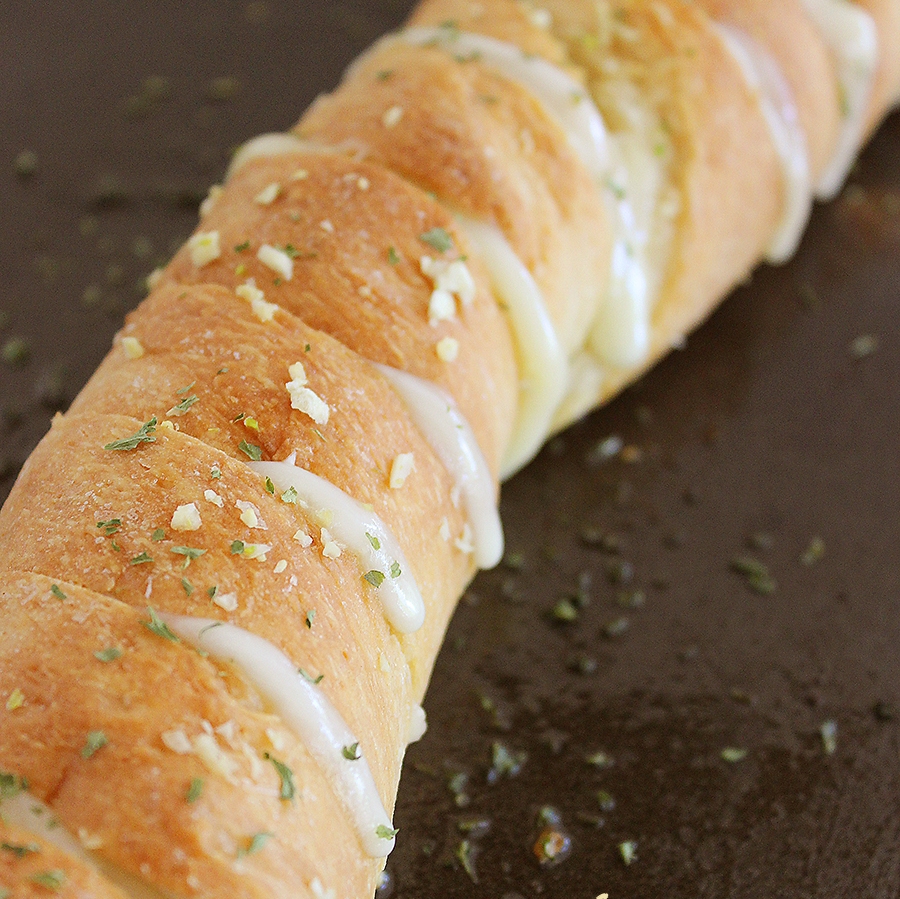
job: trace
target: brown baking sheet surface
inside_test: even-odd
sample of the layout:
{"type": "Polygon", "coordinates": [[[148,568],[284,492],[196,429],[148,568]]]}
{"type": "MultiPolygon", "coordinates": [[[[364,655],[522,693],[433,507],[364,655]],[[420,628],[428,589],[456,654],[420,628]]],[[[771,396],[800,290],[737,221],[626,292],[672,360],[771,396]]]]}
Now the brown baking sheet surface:
{"type": "MultiPolygon", "coordinates": [[[[883,126],[837,202],[818,208],[801,249],[790,266],[760,269],[688,343],[617,401],[554,440],[503,492],[508,562],[476,579],[454,621],[428,697],[429,733],[409,754],[395,820],[402,833],[388,869],[395,898],[588,899],[810,896],[896,896],[900,891],[900,338],[900,117],[883,126]],[[555,864],[540,864],[533,847],[545,826],[569,846],[555,864]]],[[[140,282],[193,228],[198,199],[222,173],[232,147],[256,133],[286,128],[317,93],[335,84],[342,66],[407,12],[410,3],[47,0],[6,5],[0,39],[0,456],[2,496],[56,408],[64,408],[105,352],[123,315],[141,299],[140,282]]]]}

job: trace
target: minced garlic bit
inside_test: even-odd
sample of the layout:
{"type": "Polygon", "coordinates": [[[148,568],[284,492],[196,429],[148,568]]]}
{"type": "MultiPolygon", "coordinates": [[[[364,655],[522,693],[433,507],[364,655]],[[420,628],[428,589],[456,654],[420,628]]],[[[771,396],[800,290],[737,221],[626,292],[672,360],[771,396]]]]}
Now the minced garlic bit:
{"type": "Polygon", "coordinates": [[[302,528],[296,531],[293,536],[293,539],[305,548],[311,545],[313,541],[311,536],[302,528]]]}
{"type": "Polygon", "coordinates": [[[400,106],[395,105],[386,110],[382,117],[382,124],[387,128],[393,128],[400,122],[404,114],[404,109],[400,106]]]}
{"type": "Polygon", "coordinates": [[[399,489],[403,487],[414,468],[414,455],[411,453],[404,453],[396,456],[392,463],[389,484],[390,488],[395,489],[399,489]]]}
{"type": "Polygon", "coordinates": [[[458,358],[459,350],[459,340],[449,336],[439,340],[435,346],[436,354],[441,361],[449,363],[454,361],[458,358]]]}
{"type": "Polygon", "coordinates": [[[25,703],[25,698],[21,688],[16,687],[9,696],[6,702],[6,709],[10,712],[22,707],[25,703]]]}
{"type": "Polygon", "coordinates": [[[131,336],[122,337],[122,348],[130,360],[137,360],[144,356],[145,352],[144,348],[138,338],[131,336]]]}
{"type": "Polygon", "coordinates": [[[468,522],[464,524],[462,535],[453,542],[456,548],[465,554],[470,554],[474,552],[473,530],[468,522]]]}
{"type": "Polygon", "coordinates": [[[325,528],[321,528],[320,537],[323,547],[322,554],[327,558],[335,559],[341,557],[342,550],[338,543],[333,539],[329,531],[325,528]]]}
{"type": "Polygon", "coordinates": [[[306,180],[308,178],[309,174],[308,170],[301,168],[295,171],[291,176],[291,180],[294,181],[306,180]]]}
{"type": "Polygon", "coordinates": [[[267,530],[267,526],[260,516],[258,508],[252,503],[247,501],[237,500],[234,505],[241,511],[240,519],[248,528],[267,530]]]}
{"type": "Polygon", "coordinates": [[[195,531],[199,529],[202,523],[200,514],[195,503],[191,503],[178,506],[173,514],[170,524],[173,529],[179,531],[195,531]]]}
{"type": "Polygon", "coordinates": [[[293,271],[293,260],[287,253],[268,244],[262,245],[257,253],[257,257],[259,261],[285,280],[288,281],[292,279],[293,271]]]}
{"type": "Polygon", "coordinates": [[[326,889],[318,877],[314,877],[312,881],[309,883],[309,887],[314,899],[336,899],[336,894],[334,890],[330,888],[326,889]]]}
{"type": "Polygon", "coordinates": [[[368,178],[362,176],[357,179],[357,187],[362,191],[368,190],[370,186],[370,182],[368,178]]]}
{"type": "Polygon", "coordinates": [[[224,506],[224,499],[211,489],[204,490],[204,498],[209,502],[221,508],[224,506]]]}
{"type": "Polygon", "coordinates": [[[175,753],[184,755],[189,754],[193,751],[192,745],[186,734],[182,729],[165,731],[161,735],[161,739],[164,746],[175,753]]]}
{"type": "Polygon", "coordinates": [[[327,233],[333,234],[335,230],[333,223],[330,220],[326,219],[320,222],[320,228],[327,233]]]}
{"type": "Polygon", "coordinates": [[[442,520],[439,530],[439,534],[443,541],[449,542],[451,535],[451,531],[448,519],[445,516],[442,520]]]}
{"type": "Polygon", "coordinates": [[[266,561],[266,554],[272,549],[272,545],[260,544],[248,544],[243,545],[242,555],[246,558],[251,559],[256,559],[260,561],[266,561]]]}
{"type": "Polygon", "coordinates": [[[211,210],[223,192],[223,186],[215,184],[210,187],[206,198],[202,202],[199,208],[199,214],[201,218],[205,217],[211,210]]]}
{"type": "Polygon", "coordinates": [[[222,609],[227,612],[234,612],[238,606],[238,601],[236,593],[217,593],[213,598],[213,602],[222,609]]]}
{"type": "Polygon", "coordinates": [[[79,841],[84,848],[89,851],[94,851],[101,848],[104,843],[103,837],[97,834],[92,833],[83,827],[79,827],[77,833],[79,841]]]}
{"type": "Polygon", "coordinates": [[[249,278],[241,285],[234,289],[237,296],[250,302],[253,313],[262,323],[267,323],[273,320],[274,314],[279,308],[276,304],[265,301],[263,291],[258,288],[253,278],[249,278]]]}
{"type": "Polygon", "coordinates": [[[199,232],[191,237],[188,241],[188,246],[192,262],[196,267],[201,267],[221,257],[220,236],[218,230],[209,232],[199,232]]]}
{"type": "Polygon", "coordinates": [[[164,268],[157,267],[146,276],[145,281],[146,288],[148,292],[154,290],[161,280],[164,272],[164,268]]]}
{"type": "Polygon", "coordinates": [[[233,779],[237,772],[237,762],[225,753],[218,745],[214,736],[205,732],[194,738],[193,743],[194,752],[212,773],[220,774],[229,780],[233,779]]]}
{"type": "Polygon", "coordinates": [[[296,362],[287,369],[292,380],[284,384],[291,397],[291,407],[308,415],[316,424],[323,425],[327,424],[330,413],[330,408],[319,396],[306,386],[308,382],[304,367],[301,362],[296,362]]]}
{"type": "Polygon", "coordinates": [[[288,564],[287,560],[282,559],[275,565],[274,569],[274,573],[278,574],[283,573],[286,569],[288,564]]]}
{"type": "Polygon", "coordinates": [[[281,192],[281,186],[276,182],[272,182],[257,194],[254,198],[254,202],[259,205],[266,206],[271,205],[279,196],[281,192]]]}
{"type": "Polygon", "coordinates": [[[455,296],[465,306],[471,305],[475,297],[476,288],[474,280],[465,262],[460,259],[452,261],[436,260],[424,255],[420,259],[420,270],[433,281],[434,288],[429,301],[429,322],[433,325],[442,320],[453,318],[456,313],[455,296]]]}

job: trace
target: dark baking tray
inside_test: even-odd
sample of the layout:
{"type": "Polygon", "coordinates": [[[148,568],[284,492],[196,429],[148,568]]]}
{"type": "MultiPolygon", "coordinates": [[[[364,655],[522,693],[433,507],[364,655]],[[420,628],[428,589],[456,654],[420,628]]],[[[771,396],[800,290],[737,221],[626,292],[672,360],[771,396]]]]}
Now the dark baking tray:
{"type": "MultiPolygon", "coordinates": [[[[394,897],[651,897],[896,896],[900,891],[900,757],[895,703],[900,703],[900,253],[900,118],[884,124],[837,202],[818,208],[796,259],[786,267],[759,269],[687,343],[618,400],[557,438],[503,490],[508,562],[474,581],[454,620],[428,696],[429,732],[409,753],[395,820],[402,833],[388,867],[394,897]],[[551,822],[570,844],[555,864],[541,864],[532,849],[542,827],[551,822]],[[626,842],[637,851],[629,866],[621,853],[626,842]]],[[[47,0],[5,5],[0,41],[0,342],[10,360],[0,365],[2,496],[55,410],[64,408],[104,354],[125,312],[141,299],[140,279],[192,230],[198,199],[221,175],[232,147],[256,133],[288,127],[317,93],[333,86],[346,62],[407,13],[410,3],[47,0]]]]}

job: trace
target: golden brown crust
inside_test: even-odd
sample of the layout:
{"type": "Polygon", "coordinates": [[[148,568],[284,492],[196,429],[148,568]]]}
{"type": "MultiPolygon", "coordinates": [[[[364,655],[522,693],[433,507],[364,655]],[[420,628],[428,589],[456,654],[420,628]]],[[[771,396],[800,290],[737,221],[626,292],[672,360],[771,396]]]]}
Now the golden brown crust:
{"type": "Polygon", "coordinates": [[[261,706],[260,700],[236,674],[208,661],[186,644],[173,642],[147,630],[148,614],[66,582],[30,574],[6,572],[0,597],[10,634],[0,647],[0,690],[5,696],[18,688],[24,700],[14,711],[0,710],[0,756],[6,769],[27,781],[29,794],[51,805],[63,828],[88,848],[100,864],[179,896],[222,895],[245,897],[310,896],[309,884],[317,876],[323,883],[343,882],[363,896],[377,863],[361,860],[354,831],[321,770],[300,742],[261,706]],[[211,767],[197,751],[181,752],[169,748],[162,736],[174,731],[192,740],[204,734],[214,742],[222,761],[211,767]],[[281,799],[280,777],[266,753],[287,765],[294,772],[297,794],[293,800],[281,799]],[[271,833],[256,852],[248,852],[256,834],[271,833]],[[107,662],[94,655],[112,649],[121,654],[107,662]],[[315,852],[319,839],[332,843],[327,853],[315,852]],[[77,702],[73,702],[72,685],[77,684],[77,702]],[[97,790],[98,779],[108,786],[97,790]]]}
{"type": "Polygon", "coordinates": [[[93,868],[72,854],[54,845],[28,829],[8,825],[0,815],[0,887],[7,891],[6,895],[18,899],[45,899],[51,894],[62,899],[125,899],[126,894],[113,885],[93,868]]]}
{"type": "MultiPolygon", "coordinates": [[[[474,559],[440,536],[444,520],[453,539],[461,534],[466,520],[451,500],[455,482],[411,420],[407,408],[377,369],[325,334],[312,329],[281,309],[270,322],[259,322],[248,303],[220,286],[170,286],[158,290],[129,318],[112,351],[72,406],[71,413],[122,413],[147,422],[153,415],[242,463],[249,461],[241,443],[260,447],[262,460],[281,460],[296,452],[296,464],[336,485],[359,502],[372,507],[393,532],[413,568],[428,608],[425,626],[413,637],[401,637],[413,664],[415,696],[420,701],[447,622],[453,599],[473,574],[474,559]],[[318,425],[307,414],[291,408],[288,367],[295,361],[303,362],[311,389],[332,408],[327,424],[318,425]],[[390,488],[390,473],[395,457],[411,452],[415,468],[401,488],[390,488]],[[139,340],[144,356],[131,360],[121,344],[125,337],[139,340]],[[166,413],[192,397],[198,398],[182,415],[166,413]]],[[[207,489],[218,491],[218,484],[207,478],[193,496],[202,512],[216,510],[202,495],[207,489]]],[[[270,543],[266,532],[257,534],[258,542],[270,543]]]]}
{"type": "Polygon", "coordinates": [[[876,25],[879,39],[879,58],[875,81],[869,103],[864,134],[866,138],[877,128],[885,114],[900,101],[900,5],[894,0],[855,0],[863,9],[871,15],[876,25]]]}
{"type": "Polygon", "coordinates": [[[450,215],[431,198],[383,168],[335,153],[313,152],[254,159],[238,170],[199,227],[197,232],[218,232],[222,257],[201,267],[192,263],[190,249],[182,247],[164,273],[161,284],[217,283],[233,289],[252,277],[265,297],[368,359],[407,371],[440,385],[454,397],[472,427],[493,471],[508,440],[516,403],[516,381],[512,346],[506,323],[466,242],[450,215]],[[458,303],[455,319],[429,324],[428,305],[434,284],[421,270],[422,256],[451,259],[466,257],[478,288],[472,305],[458,303]],[[293,277],[286,281],[259,261],[256,254],[263,244],[293,248],[293,277]],[[452,236],[453,246],[443,254],[420,238],[437,227],[452,236]],[[459,355],[452,364],[439,359],[435,345],[446,336],[459,340],[459,355]],[[280,185],[280,196],[269,206],[254,202],[259,193],[272,183],[280,185]]]}
{"type": "Polygon", "coordinates": [[[769,53],[778,66],[791,90],[796,106],[799,121],[806,138],[810,161],[810,168],[814,181],[830,161],[837,139],[840,126],[840,95],[834,62],[819,32],[810,20],[801,0],[698,0],[697,4],[715,21],[728,24],[740,29],[769,53]]]}
{"type": "Polygon", "coordinates": [[[571,148],[562,129],[529,91],[499,74],[477,59],[456,57],[437,47],[416,47],[396,42],[376,47],[359,61],[335,92],[319,99],[306,113],[295,130],[302,136],[334,144],[349,143],[439,198],[452,209],[498,226],[540,287],[562,345],[569,351],[578,345],[598,302],[608,269],[609,235],[605,211],[587,169],[571,148]],[[385,115],[392,109],[402,110],[402,118],[391,126],[385,126],[385,115]]]}

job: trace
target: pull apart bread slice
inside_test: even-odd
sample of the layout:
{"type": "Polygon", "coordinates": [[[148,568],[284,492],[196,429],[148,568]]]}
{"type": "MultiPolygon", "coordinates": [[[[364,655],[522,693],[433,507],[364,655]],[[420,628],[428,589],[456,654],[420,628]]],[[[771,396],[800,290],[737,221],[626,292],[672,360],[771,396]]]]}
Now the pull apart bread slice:
{"type": "Polygon", "coordinates": [[[0,696],[0,824],[8,851],[0,854],[0,884],[16,896],[41,895],[49,883],[61,896],[357,898],[371,896],[395,835],[390,819],[405,747],[424,732],[423,694],[450,615],[469,578],[502,554],[496,483],[529,460],[549,434],[609,397],[677,344],[761,258],[786,259],[797,245],[814,196],[834,193],[860,144],[897,96],[900,79],[899,0],[660,0],[652,2],[425,0],[405,30],[385,38],[353,65],[336,92],[317,101],[289,134],[261,136],[237,151],[225,185],[212,190],[197,231],[162,273],[90,382],[28,460],[0,516],[0,696]]]}

